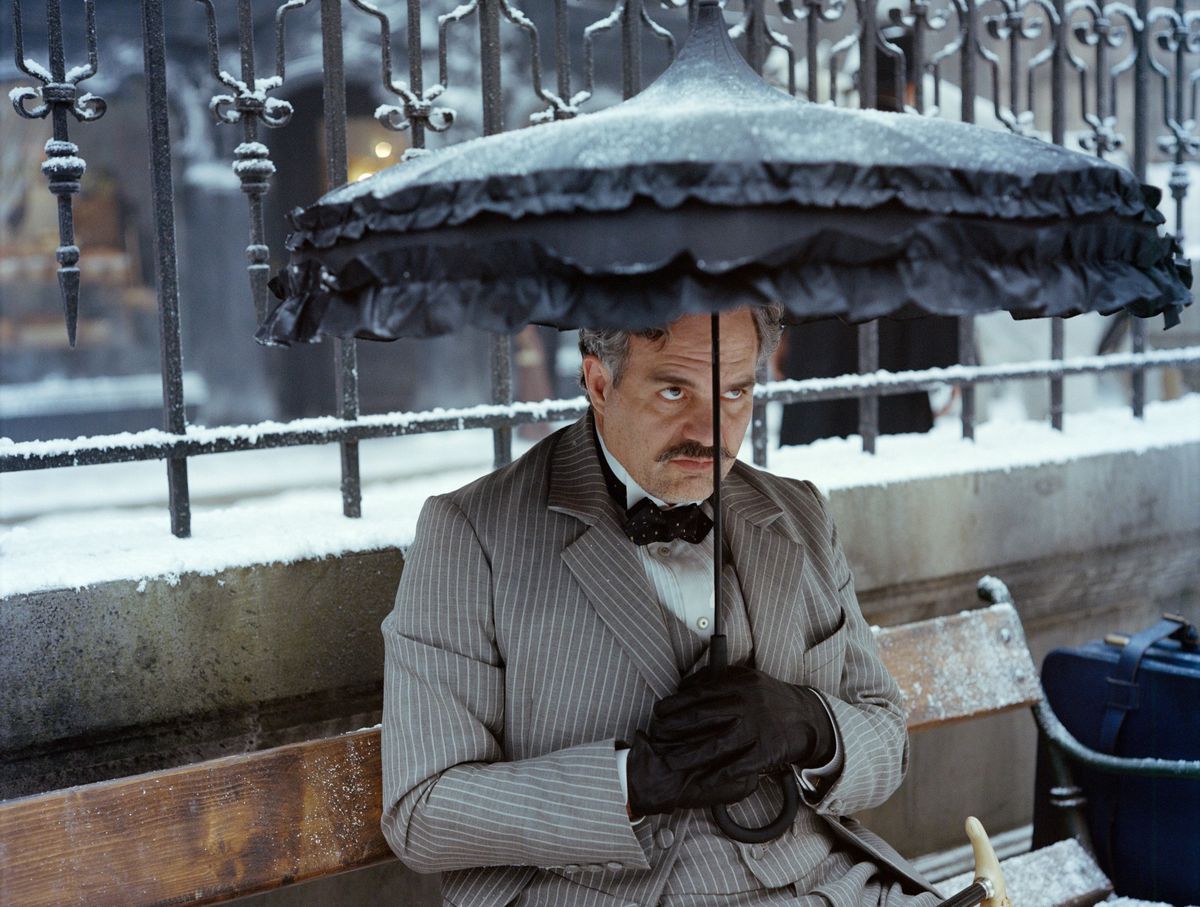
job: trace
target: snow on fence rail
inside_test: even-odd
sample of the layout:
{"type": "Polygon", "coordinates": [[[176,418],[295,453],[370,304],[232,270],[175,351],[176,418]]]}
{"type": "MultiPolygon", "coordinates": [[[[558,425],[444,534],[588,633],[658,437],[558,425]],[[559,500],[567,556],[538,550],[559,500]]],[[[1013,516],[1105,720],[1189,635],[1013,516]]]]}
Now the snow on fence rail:
{"type": "Polygon", "coordinates": [[[136,461],[304,445],[315,445],[386,437],[526,424],[578,418],[586,409],[585,399],[581,398],[501,405],[485,404],[461,408],[439,408],[428,411],[362,415],[348,421],[331,416],[300,419],[284,423],[268,421],[247,425],[207,427],[188,426],[182,435],[159,430],[65,439],[23,442],[0,438],[0,472],[136,461]]]}
{"type": "MultiPolygon", "coordinates": [[[[67,439],[21,442],[0,439],[0,472],[6,472],[170,458],[301,445],[313,445],[426,433],[509,426],[576,419],[587,409],[584,397],[567,399],[368,415],[348,420],[326,417],[209,428],[189,426],[182,435],[159,430],[67,439]]],[[[946,385],[970,385],[1025,379],[1050,379],[1106,372],[1200,365],[1200,345],[1177,349],[987,366],[955,366],[894,373],[881,371],[870,374],[771,382],[754,389],[758,400],[784,403],[890,395],[946,385]]]]}

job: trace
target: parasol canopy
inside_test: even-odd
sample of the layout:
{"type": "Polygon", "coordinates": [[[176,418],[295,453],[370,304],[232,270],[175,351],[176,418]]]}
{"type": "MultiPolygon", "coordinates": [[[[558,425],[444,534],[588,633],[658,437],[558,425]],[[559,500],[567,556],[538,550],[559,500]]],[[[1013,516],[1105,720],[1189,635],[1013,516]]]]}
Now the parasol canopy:
{"type": "Polygon", "coordinates": [[[1160,233],[1159,193],[1116,164],[1035,139],[911,114],[843,109],[798,100],[766,84],[745,62],[730,41],[717,3],[700,3],[693,31],[670,68],[640,95],[596,114],[459,143],[337,189],[291,215],[290,264],[272,283],[281,301],[259,330],[259,341],[280,346],[327,336],[385,339],[441,335],[466,325],[506,332],[528,324],[646,328],[681,316],[780,301],[794,322],[833,316],[856,322],[894,314],[972,315],[1001,309],[1026,317],[1126,310],[1143,317],[1166,312],[1169,325],[1189,299],[1190,272],[1173,239],[1160,233]]]}

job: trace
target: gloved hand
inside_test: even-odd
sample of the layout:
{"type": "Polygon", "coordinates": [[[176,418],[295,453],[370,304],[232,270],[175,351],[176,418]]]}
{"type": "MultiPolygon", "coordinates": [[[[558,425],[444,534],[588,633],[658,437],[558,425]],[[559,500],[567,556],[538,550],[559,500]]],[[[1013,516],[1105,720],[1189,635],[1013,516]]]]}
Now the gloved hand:
{"type": "Polygon", "coordinates": [[[632,815],[640,816],[671,812],[677,808],[701,808],[738,802],[751,794],[758,784],[757,774],[748,775],[740,770],[730,771],[721,761],[689,746],[657,744],[647,733],[638,731],[630,750],[626,765],[629,805],[632,815]]]}
{"type": "Polygon", "coordinates": [[[756,790],[760,775],[794,765],[805,767],[826,765],[835,752],[835,730],[817,693],[810,688],[789,684],[756,670],[739,666],[715,672],[701,671],[686,678],[677,693],[656,703],[648,733],[638,732],[627,762],[630,807],[636,816],[738,802],[756,790]]]}
{"type": "Polygon", "coordinates": [[[684,680],[679,692],[656,703],[649,736],[659,753],[681,769],[720,764],[724,778],[753,777],[790,766],[815,767],[827,764],[834,756],[836,736],[830,717],[816,692],[810,688],[786,683],[753,668],[736,666],[716,672],[700,671],[684,680]]]}

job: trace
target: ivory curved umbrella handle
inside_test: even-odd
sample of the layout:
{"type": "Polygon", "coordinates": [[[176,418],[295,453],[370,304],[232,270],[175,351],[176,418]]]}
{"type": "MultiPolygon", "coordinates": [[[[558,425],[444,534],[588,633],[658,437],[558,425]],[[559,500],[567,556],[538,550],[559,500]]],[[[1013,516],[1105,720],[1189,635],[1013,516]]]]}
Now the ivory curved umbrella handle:
{"type": "Polygon", "coordinates": [[[966,819],[965,829],[973,850],[975,866],[975,879],[990,890],[987,898],[982,901],[982,907],[1011,907],[999,862],[981,822],[974,815],[966,819]]]}

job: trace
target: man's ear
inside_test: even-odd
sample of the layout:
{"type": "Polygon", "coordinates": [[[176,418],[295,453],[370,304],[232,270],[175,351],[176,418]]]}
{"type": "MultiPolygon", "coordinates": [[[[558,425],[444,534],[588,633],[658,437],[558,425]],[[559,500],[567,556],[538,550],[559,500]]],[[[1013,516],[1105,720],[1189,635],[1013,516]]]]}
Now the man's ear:
{"type": "Polygon", "coordinates": [[[591,404],[596,413],[602,417],[605,410],[608,395],[612,388],[611,376],[608,370],[597,356],[588,354],[583,357],[582,368],[585,388],[591,404]]]}

